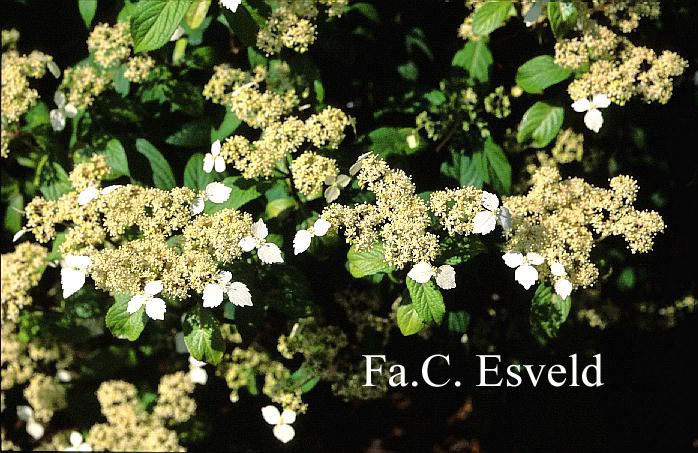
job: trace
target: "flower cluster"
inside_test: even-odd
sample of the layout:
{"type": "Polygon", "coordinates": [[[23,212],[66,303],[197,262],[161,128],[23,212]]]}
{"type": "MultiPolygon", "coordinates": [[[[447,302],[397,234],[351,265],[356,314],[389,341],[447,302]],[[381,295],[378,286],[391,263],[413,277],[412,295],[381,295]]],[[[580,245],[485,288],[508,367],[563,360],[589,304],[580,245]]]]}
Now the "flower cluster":
{"type": "Polygon", "coordinates": [[[2,283],[1,306],[1,318],[3,322],[8,321],[17,322],[21,310],[32,303],[32,297],[28,292],[38,284],[47,262],[48,250],[39,245],[32,243],[23,243],[18,245],[14,252],[2,255],[1,264],[1,279],[2,283]]]}

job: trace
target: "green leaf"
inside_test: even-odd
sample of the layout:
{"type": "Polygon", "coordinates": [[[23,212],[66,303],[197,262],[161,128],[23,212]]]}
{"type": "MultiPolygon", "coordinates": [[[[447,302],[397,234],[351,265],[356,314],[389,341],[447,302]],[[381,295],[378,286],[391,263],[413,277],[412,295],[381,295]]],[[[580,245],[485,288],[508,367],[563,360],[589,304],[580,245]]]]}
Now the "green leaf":
{"type": "Polygon", "coordinates": [[[46,125],[50,124],[49,111],[45,103],[39,102],[34,106],[26,113],[25,117],[25,123],[23,127],[24,130],[30,130],[42,125],[46,125]]]}
{"type": "Polygon", "coordinates": [[[175,177],[169,164],[162,154],[151,143],[144,139],[140,138],[136,140],[136,147],[137,151],[146,157],[150,163],[153,174],[153,180],[156,187],[163,189],[171,189],[175,187],[176,183],[175,177]]]}
{"type": "Polygon", "coordinates": [[[529,320],[532,332],[539,339],[544,340],[546,336],[551,338],[556,336],[560,327],[565,321],[569,314],[571,306],[571,297],[563,299],[555,293],[552,288],[544,283],[540,283],[537,288],[532,300],[531,310],[529,320]]]}
{"type": "Polygon", "coordinates": [[[245,47],[254,47],[256,43],[259,26],[257,22],[246,5],[240,5],[235,13],[234,13],[226,8],[222,8],[222,12],[231,32],[236,36],[245,47]]]}
{"type": "Polygon", "coordinates": [[[511,189],[512,177],[512,169],[502,149],[489,136],[484,145],[484,157],[487,164],[488,178],[489,183],[494,187],[497,192],[504,193],[509,193],[511,189]]]}
{"type": "Polygon", "coordinates": [[[448,330],[453,333],[460,334],[466,333],[466,331],[470,321],[470,316],[468,312],[464,310],[449,312],[447,320],[448,330]]]}
{"type": "Polygon", "coordinates": [[[573,2],[565,1],[550,1],[547,6],[548,18],[551,28],[556,39],[561,39],[575,28],[579,14],[579,12],[573,2]]]}
{"type": "Polygon", "coordinates": [[[63,195],[72,191],[73,189],[67,174],[61,165],[57,162],[53,162],[49,165],[41,165],[37,170],[39,173],[40,186],[39,188],[43,196],[48,200],[56,200],[63,195]]]}
{"type": "Polygon", "coordinates": [[[541,94],[544,89],[560,82],[568,78],[573,72],[555,64],[553,57],[549,55],[543,55],[533,58],[522,65],[518,68],[516,76],[516,83],[525,91],[532,94],[541,94]]]}
{"type": "Polygon", "coordinates": [[[468,261],[478,255],[487,251],[485,245],[475,236],[459,236],[446,236],[440,240],[440,257],[439,262],[450,265],[457,265],[468,261]]]}
{"type": "Polygon", "coordinates": [[[121,64],[115,71],[113,77],[113,82],[114,90],[123,97],[127,96],[130,90],[130,82],[125,76],[125,72],[127,68],[127,64],[121,64]]]}
{"type": "Polygon", "coordinates": [[[119,176],[131,176],[126,153],[122,145],[118,139],[111,139],[107,144],[105,154],[106,160],[112,172],[112,176],[118,177],[119,176]]]}
{"type": "Polygon", "coordinates": [[[368,251],[357,251],[354,245],[350,248],[347,255],[349,273],[355,278],[359,278],[379,273],[388,273],[393,269],[385,260],[383,245],[379,243],[375,243],[368,251]]]}
{"type": "Polygon", "coordinates": [[[489,78],[489,67],[493,62],[493,58],[485,39],[481,39],[477,41],[468,41],[463,48],[454,55],[452,62],[452,66],[460,67],[466,70],[469,74],[471,78],[483,83],[487,82],[489,78]]]}
{"type": "Polygon", "coordinates": [[[281,197],[270,201],[266,204],[265,211],[267,217],[271,218],[275,218],[279,216],[283,212],[297,205],[297,203],[294,198],[290,197],[281,197]]]}
{"type": "Polygon", "coordinates": [[[224,178],[222,182],[223,184],[232,189],[231,193],[227,201],[221,204],[207,203],[204,212],[208,214],[212,214],[224,209],[238,209],[251,201],[256,199],[262,195],[258,190],[254,182],[238,176],[224,178]]]}
{"type": "Polygon", "coordinates": [[[139,310],[132,314],[128,313],[127,308],[128,302],[131,297],[128,293],[114,294],[115,302],[109,309],[106,315],[106,325],[115,337],[122,339],[127,339],[130,341],[134,341],[138,339],[148,320],[148,318],[145,312],[145,307],[141,307],[139,310]]]}
{"type": "Polygon", "coordinates": [[[404,305],[400,305],[397,310],[397,324],[402,334],[406,336],[417,333],[423,329],[426,325],[421,321],[420,317],[416,311],[413,304],[406,304],[404,305]]]}
{"type": "Polygon", "coordinates": [[[218,128],[211,128],[210,137],[210,141],[213,142],[216,140],[220,140],[222,141],[233,133],[240,126],[242,122],[235,114],[235,113],[227,109],[225,115],[221,123],[218,128]]]}
{"type": "Polygon", "coordinates": [[[533,147],[538,148],[542,148],[546,146],[555,138],[561,127],[564,119],[564,109],[558,106],[554,106],[544,102],[539,101],[526,111],[520,123],[517,137],[518,143],[523,143],[530,140],[533,147]]]}
{"type": "Polygon", "coordinates": [[[300,388],[303,393],[307,393],[315,387],[320,380],[319,376],[317,374],[313,368],[305,362],[291,375],[291,380],[293,384],[300,388]]]}
{"type": "Polygon", "coordinates": [[[188,122],[182,125],[181,129],[168,136],[165,140],[166,143],[171,145],[183,147],[203,147],[208,148],[210,145],[211,125],[211,121],[206,118],[202,118],[188,122]]]}
{"type": "Polygon", "coordinates": [[[56,233],[56,237],[52,241],[51,251],[47,257],[47,261],[57,261],[62,259],[62,255],[60,251],[61,245],[65,242],[66,236],[65,232],[56,233]]]}
{"type": "Polygon", "coordinates": [[[78,0],[78,5],[80,14],[87,29],[90,30],[92,22],[95,16],[98,0],[78,0]]]}
{"type": "Polygon", "coordinates": [[[512,8],[512,2],[509,0],[489,0],[480,6],[473,14],[472,31],[476,34],[482,36],[487,35],[504,24],[509,15],[512,8]]]}
{"type": "Polygon", "coordinates": [[[10,196],[4,216],[4,227],[12,233],[19,231],[22,227],[22,220],[24,208],[24,199],[22,193],[16,192],[10,196]]]}
{"type": "Polygon", "coordinates": [[[133,39],[135,52],[144,52],[154,50],[160,48],[168,42],[190,6],[192,0],[142,0],[137,3],[136,10],[131,17],[131,34],[133,39]]]}
{"type": "Polygon", "coordinates": [[[196,359],[215,365],[220,361],[225,351],[225,342],[221,334],[219,322],[213,315],[210,309],[200,308],[186,314],[184,318],[183,325],[184,341],[190,354],[196,359]]]}
{"type": "Polygon", "coordinates": [[[392,155],[411,155],[423,148],[426,144],[415,130],[410,128],[381,127],[370,132],[368,136],[372,143],[372,150],[380,156],[385,157],[392,155]],[[410,144],[414,145],[412,148],[410,144]]]}
{"type": "Polygon", "coordinates": [[[425,283],[421,284],[408,277],[406,281],[407,286],[414,308],[422,321],[427,324],[432,323],[440,324],[445,312],[445,306],[441,292],[432,280],[425,283]]]}
{"type": "Polygon", "coordinates": [[[214,180],[212,173],[206,173],[203,169],[203,165],[204,155],[200,153],[195,153],[188,161],[185,167],[184,174],[184,185],[195,191],[203,191],[207,185],[214,180]]]}
{"type": "Polygon", "coordinates": [[[483,187],[483,178],[481,173],[483,153],[478,151],[474,152],[472,156],[464,155],[462,152],[451,149],[451,163],[443,162],[440,169],[441,173],[458,181],[461,186],[471,186],[479,188],[483,187]]]}

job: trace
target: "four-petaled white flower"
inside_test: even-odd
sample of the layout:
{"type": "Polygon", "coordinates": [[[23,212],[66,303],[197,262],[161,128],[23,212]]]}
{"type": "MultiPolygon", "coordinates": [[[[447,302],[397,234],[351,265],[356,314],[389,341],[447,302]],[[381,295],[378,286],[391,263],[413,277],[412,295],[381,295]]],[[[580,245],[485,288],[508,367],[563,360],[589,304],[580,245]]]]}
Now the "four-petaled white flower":
{"type": "Polygon", "coordinates": [[[584,98],[575,101],[571,106],[577,112],[586,112],[584,119],[585,125],[591,130],[598,133],[603,124],[603,117],[601,111],[598,109],[607,108],[611,102],[607,95],[603,94],[595,94],[591,100],[584,98]]]}
{"type": "Polygon", "coordinates": [[[220,140],[217,140],[211,145],[210,152],[205,155],[203,162],[203,169],[206,173],[210,173],[214,170],[219,173],[225,171],[226,165],[225,161],[220,154],[221,146],[220,140]]]}
{"type": "Polygon", "coordinates": [[[34,413],[33,409],[29,406],[24,405],[22,406],[17,406],[17,417],[22,421],[26,421],[26,431],[33,439],[37,440],[43,437],[45,430],[43,426],[34,419],[34,413]]]}
{"type": "Polygon", "coordinates": [[[228,271],[223,271],[219,274],[217,283],[208,283],[204,289],[203,296],[203,306],[208,308],[220,306],[224,298],[224,292],[228,297],[230,302],[237,306],[252,306],[251,295],[247,286],[240,282],[235,282],[231,283],[232,277],[232,273],[228,271]]]}
{"type": "Polygon", "coordinates": [[[295,432],[294,428],[290,425],[294,423],[296,419],[296,412],[285,408],[281,414],[276,407],[272,405],[269,405],[262,408],[262,414],[265,421],[271,425],[274,425],[273,432],[274,436],[283,443],[286,443],[293,439],[295,432]]]}
{"type": "Polygon", "coordinates": [[[559,262],[555,262],[550,265],[551,274],[556,278],[554,286],[555,291],[561,298],[565,299],[570,296],[573,288],[572,284],[568,278],[567,279],[567,274],[563,264],[559,262]]]}
{"type": "Polygon", "coordinates": [[[70,452],[92,452],[92,446],[84,441],[82,434],[76,431],[72,431],[70,435],[69,439],[71,446],[64,449],[63,451],[70,452]]]}
{"type": "Polygon", "coordinates": [[[534,266],[543,264],[544,260],[543,256],[534,252],[527,253],[525,256],[518,252],[508,252],[503,255],[503,259],[508,267],[512,268],[516,268],[515,275],[515,280],[521,284],[525,289],[529,289],[538,279],[538,272],[534,266]]]}
{"type": "Polygon", "coordinates": [[[132,314],[139,310],[143,306],[145,306],[145,312],[151,319],[158,320],[164,320],[164,316],[166,309],[166,304],[163,299],[155,297],[158,294],[163,290],[163,284],[159,281],[151,281],[145,285],[143,294],[139,294],[132,297],[129,301],[127,307],[127,312],[132,314]]]}
{"type": "Polygon", "coordinates": [[[65,94],[60,91],[56,91],[54,95],[54,101],[57,107],[56,109],[51,110],[49,115],[52,128],[56,131],[61,131],[65,128],[66,122],[66,118],[73,118],[78,114],[76,107],[71,104],[67,104],[65,94]]]}
{"type": "Polygon", "coordinates": [[[205,209],[205,201],[209,201],[218,204],[226,202],[229,199],[232,189],[219,182],[212,182],[207,185],[202,194],[193,200],[190,206],[190,211],[192,215],[200,214],[205,209]]]}
{"type": "Polygon", "coordinates": [[[249,252],[257,248],[257,254],[260,260],[265,264],[282,263],[283,259],[280,250],[277,245],[270,242],[266,242],[265,240],[268,235],[268,230],[262,219],[260,219],[251,226],[251,236],[247,236],[240,240],[239,245],[244,252],[249,252]]]}
{"type": "Polygon", "coordinates": [[[66,298],[80,290],[84,285],[87,274],[92,262],[91,258],[87,256],[66,255],[61,262],[61,285],[63,293],[63,297],[66,298]]]}
{"type": "Polygon", "coordinates": [[[304,230],[299,230],[296,234],[293,241],[294,250],[294,254],[297,255],[307,250],[311,243],[312,238],[317,236],[319,237],[325,235],[331,226],[330,222],[324,219],[320,218],[314,222],[312,229],[304,230]]]}
{"type": "Polygon", "coordinates": [[[101,195],[106,195],[123,186],[120,185],[114,185],[99,189],[92,183],[90,183],[87,188],[80,193],[78,197],[78,203],[81,207],[89,203],[101,195]]]}
{"type": "Polygon", "coordinates": [[[205,362],[197,360],[193,356],[189,356],[189,367],[190,369],[189,373],[189,377],[192,382],[196,384],[205,385],[207,382],[207,372],[204,367],[206,364],[205,362]]]}
{"type": "Polygon", "coordinates": [[[241,0],[220,0],[220,3],[226,8],[232,11],[232,12],[236,12],[237,9],[241,3],[241,0]]]}
{"type": "Polygon", "coordinates": [[[455,276],[455,269],[449,265],[443,265],[435,269],[430,263],[423,261],[414,265],[412,269],[408,272],[407,276],[418,283],[423,284],[428,282],[431,278],[435,276],[435,280],[438,286],[443,289],[452,289],[456,287],[455,276]]]}
{"type": "Polygon", "coordinates": [[[512,215],[508,208],[504,206],[499,207],[499,198],[494,194],[483,190],[481,201],[482,206],[485,210],[477,213],[473,219],[473,233],[478,234],[487,234],[494,230],[497,223],[501,224],[504,230],[509,230],[512,226],[512,215]]]}
{"type": "Polygon", "coordinates": [[[351,182],[351,178],[348,175],[340,174],[336,176],[333,175],[327,176],[324,182],[327,187],[324,192],[324,196],[327,203],[331,203],[339,197],[341,190],[347,186],[351,182]]]}

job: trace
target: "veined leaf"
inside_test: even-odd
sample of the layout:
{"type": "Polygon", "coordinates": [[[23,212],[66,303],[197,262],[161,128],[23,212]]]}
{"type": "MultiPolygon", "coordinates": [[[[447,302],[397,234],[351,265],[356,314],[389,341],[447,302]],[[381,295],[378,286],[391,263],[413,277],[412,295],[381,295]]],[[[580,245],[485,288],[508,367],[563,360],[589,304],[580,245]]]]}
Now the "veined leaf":
{"type": "Polygon", "coordinates": [[[203,169],[203,165],[204,155],[200,153],[195,153],[188,161],[185,167],[184,174],[184,185],[195,191],[202,191],[214,179],[212,173],[206,173],[203,169]]]}
{"type": "Polygon", "coordinates": [[[568,78],[573,73],[569,70],[561,67],[555,64],[553,57],[549,55],[542,55],[529,60],[518,68],[516,76],[516,82],[524,91],[534,94],[541,94],[543,90],[568,78]]]}
{"type": "Polygon", "coordinates": [[[170,165],[158,149],[145,139],[139,139],[136,140],[136,147],[137,151],[145,156],[150,163],[153,174],[153,179],[155,186],[161,189],[170,189],[175,187],[176,181],[170,165]]]}
{"type": "Polygon", "coordinates": [[[460,67],[468,71],[471,78],[483,83],[488,81],[489,77],[489,67],[493,62],[493,58],[485,39],[481,39],[477,41],[468,41],[463,48],[454,55],[452,62],[452,66],[460,67]]]}
{"type": "Polygon", "coordinates": [[[432,280],[422,284],[418,283],[410,278],[406,279],[407,286],[414,308],[422,321],[425,323],[432,323],[440,324],[445,312],[445,306],[441,292],[432,280]]]}
{"type": "Polygon", "coordinates": [[[168,42],[190,6],[192,0],[142,0],[137,3],[135,11],[131,17],[131,34],[133,39],[135,52],[144,52],[158,49],[168,42]]]}
{"type": "Polygon", "coordinates": [[[196,359],[203,361],[209,364],[217,364],[221,359],[225,350],[225,342],[220,331],[220,326],[218,321],[213,315],[209,309],[199,308],[186,314],[184,318],[183,325],[184,341],[190,354],[196,359]]]}
{"type": "Polygon", "coordinates": [[[352,276],[356,278],[372,275],[378,273],[386,273],[392,271],[391,267],[385,260],[383,245],[379,243],[375,243],[369,251],[357,251],[353,245],[347,255],[349,271],[352,276]]]}
{"type": "Polygon", "coordinates": [[[509,0],[489,0],[482,4],[473,14],[472,31],[476,34],[482,36],[487,35],[504,24],[504,23],[509,16],[512,8],[512,2],[509,0]]]}
{"type": "Polygon", "coordinates": [[[520,123],[517,137],[518,143],[523,143],[530,140],[533,147],[538,148],[542,148],[546,146],[555,138],[561,127],[564,119],[564,109],[558,106],[554,106],[544,102],[540,101],[534,104],[524,115],[520,123]]]}
{"type": "Polygon", "coordinates": [[[426,325],[421,321],[420,317],[416,311],[413,304],[406,304],[404,305],[400,305],[397,309],[397,324],[402,334],[406,336],[417,333],[423,329],[426,325]]]}
{"type": "Polygon", "coordinates": [[[127,293],[121,293],[114,296],[115,302],[109,309],[105,317],[106,325],[115,337],[122,339],[127,339],[130,341],[134,341],[138,339],[148,320],[144,306],[132,314],[128,313],[127,308],[131,295],[127,293]]]}

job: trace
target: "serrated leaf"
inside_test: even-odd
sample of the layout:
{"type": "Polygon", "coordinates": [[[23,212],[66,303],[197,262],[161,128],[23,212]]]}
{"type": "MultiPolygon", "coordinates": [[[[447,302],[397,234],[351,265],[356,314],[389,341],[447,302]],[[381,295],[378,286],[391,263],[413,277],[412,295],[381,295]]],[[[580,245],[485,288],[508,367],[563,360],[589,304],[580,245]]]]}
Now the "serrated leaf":
{"type": "Polygon", "coordinates": [[[119,176],[131,176],[126,153],[122,145],[118,139],[111,139],[106,146],[105,154],[106,160],[112,172],[112,176],[118,177],[119,176]]]}
{"type": "Polygon", "coordinates": [[[493,58],[485,39],[481,39],[477,41],[468,41],[461,50],[454,55],[452,62],[452,66],[460,67],[466,70],[469,74],[471,78],[483,83],[487,82],[489,78],[489,67],[493,62],[493,58]]]}
{"type": "Polygon", "coordinates": [[[184,341],[190,354],[196,359],[215,365],[220,361],[225,351],[225,342],[221,334],[219,322],[213,315],[209,309],[204,308],[200,308],[186,314],[183,321],[183,325],[184,341]]]}
{"type": "Polygon", "coordinates": [[[571,306],[571,297],[563,299],[554,292],[552,288],[544,283],[540,283],[537,288],[532,300],[530,316],[529,320],[532,332],[536,336],[544,339],[543,334],[551,338],[556,336],[561,326],[565,321],[569,314],[571,306]]]}
{"type": "Polygon", "coordinates": [[[78,0],[78,6],[80,14],[87,29],[90,30],[92,22],[95,16],[96,11],[98,3],[98,0],[78,0]]]}
{"type": "Polygon", "coordinates": [[[494,187],[496,191],[505,194],[510,192],[512,180],[512,170],[507,158],[502,149],[489,136],[485,143],[483,155],[487,164],[488,180],[490,184],[494,187]]]}
{"type": "Polygon", "coordinates": [[[207,185],[214,180],[212,173],[206,173],[203,169],[203,165],[204,155],[200,153],[195,153],[188,161],[185,167],[184,174],[184,185],[195,191],[203,191],[207,185]]]}
{"type": "Polygon", "coordinates": [[[483,3],[474,13],[472,17],[472,32],[481,36],[487,35],[504,24],[509,15],[512,8],[512,2],[509,0],[490,0],[483,3]]]}
{"type": "Polygon", "coordinates": [[[354,245],[350,248],[347,255],[349,272],[355,278],[359,278],[379,273],[388,273],[393,269],[385,260],[384,249],[382,244],[376,243],[368,251],[357,251],[354,245]]]}
{"type": "Polygon", "coordinates": [[[406,283],[414,308],[423,322],[429,324],[433,322],[439,325],[445,313],[445,306],[441,292],[432,280],[422,284],[418,283],[410,278],[406,278],[406,283]]]}
{"type": "Polygon", "coordinates": [[[133,39],[135,52],[144,52],[158,49],[168,42],[190,6],[192,0],[142,0],[137,3],[135,11],[131,17],[131,34],[133,39]]]}
{"type": "Polygon", "coordinates": [[[106,325],[115,337],[132,341],[137,340],[142,332],[148,320],[144,306],[132,314],[128,313],[127,308],[128,302],[131,298],[130,294],[124,293],[114,295],[115,302],[109,309],[105,317],[106,325]]]}
{"type": "Polygon", "coordinates": [[[532,94],[542,94],[543,90],[568,78],[573,72],[555,64],[553,57],[549,55],[542,55],[533,58],[522,65],[518,68],[516,76],[516,83],[525,91],[532,94]]]}
{"type": "Polygon", "coordinates": [[[464,310],[454,311],[448,313],[447,323],[449,331],[453,333],[460,334],[465,333],[469,324],[470,320],[470,316],[468,312],[464,310]]]}
{"type": "Polygon", "coordinates": [[[421,320],[412,303],[411,304],[400,305],[397,309],[397,324],[402,334],[406,336],[417,333],[423,329],[425,325],[421,320]]]}
{"type": "Polygon", "coordinates": [[[175,187],[176,181],[170,165],[158,149],[146,140],[140,138],[136,140],[136,147],[137,151],[148,159],[153,173],[153,180],[156,187],[162,189],[171,189],[175,187]]]}
{"type": "Polygon", "coordinates": [[[536,148],[542,148],[546,146],[555,138],[563,123],[564,117],[564,108],[551,105],[545,102],[539,101],[526,111],[520,123],[517,137],[518,143],[524,143],[530,141],[532,146],[536,148]]]}

